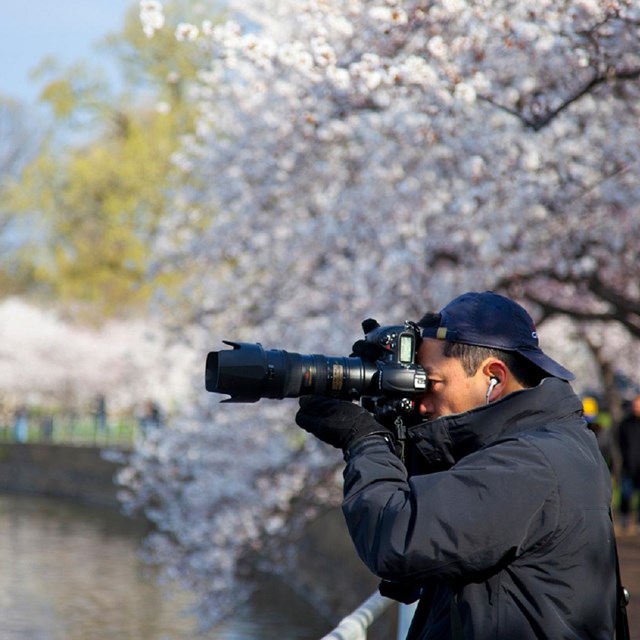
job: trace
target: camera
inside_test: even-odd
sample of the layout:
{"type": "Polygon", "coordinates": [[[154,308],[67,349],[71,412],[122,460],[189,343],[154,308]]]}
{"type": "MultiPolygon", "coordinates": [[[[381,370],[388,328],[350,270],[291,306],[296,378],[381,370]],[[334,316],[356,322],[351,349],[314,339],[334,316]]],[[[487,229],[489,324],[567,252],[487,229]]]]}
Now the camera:
{"type": "Polygon", "coordinates": [[[210,352],[206,358],[205,385],[207,391],[230,395],[222,402],[255,402],[262,398],[280,399],[311,394],[332,397],[345,400],[360,400],[361,404],[382,422],[415,412],[415,398],[426,390],[427,378],[424,369],[416,363],[416,355],[420,340],[420,330],[414,322],[406,321],[403,325],[381,326],[372,318],[361,323],[366,337],[353,345],[354,353],[348,357],[327,356],[318,354],[306,355],[275,349],[266,350],[259,344],[225,341],[232,349],[210,352]]]}

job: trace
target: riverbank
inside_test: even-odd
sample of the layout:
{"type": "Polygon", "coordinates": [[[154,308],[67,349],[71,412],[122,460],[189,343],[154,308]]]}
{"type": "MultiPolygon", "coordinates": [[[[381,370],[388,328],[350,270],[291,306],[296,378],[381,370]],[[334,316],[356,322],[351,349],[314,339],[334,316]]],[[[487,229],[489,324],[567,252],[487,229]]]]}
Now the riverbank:
{"type": "MultiPolygon", "coordinates": [[[[119,510],[118,489],[113,481],[122,464],[103,457],[104,449],[99,447],[44,444],[0,443],[0,492],[29,494],[64,499],[84,504],[119,510]]],[[[378,580],[369,573],[357,556],[349,539],[340,510],[332,510],[311,523],[297,542],[300,564],[294,573],[280,576],[285,582],[322,614],[337,621],[364,601],[376,588],[378,580]]],[[[395,610],[386,613],[374,626],[369,635],[372,640],[394,637],[395,610]]]]}
{"type": "Polygon", "coordinates": [[[0,491],[24,493],[74,500],[86,504],[118,509],[117,488],[114,482],[114,477],[121,465],[103,457],[103,449],[98,447],[77,446],[50,444],[36,444],[4,443],[0,446],[0,491]]]}

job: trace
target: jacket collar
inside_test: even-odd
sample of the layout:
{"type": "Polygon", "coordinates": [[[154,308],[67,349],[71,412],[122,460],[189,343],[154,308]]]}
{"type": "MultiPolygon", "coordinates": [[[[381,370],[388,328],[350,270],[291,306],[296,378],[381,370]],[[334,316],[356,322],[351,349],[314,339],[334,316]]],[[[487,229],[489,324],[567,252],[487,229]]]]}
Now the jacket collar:
{"type": "Polygon", "coordinates": [[[465,456],[504,436],[544,426],[550,422],[576,416],[582,409],[582,405],[569,384],[557,378],[550,377],[545,379],[536,387],[515,392],[496,402],[478,407],[463,413],[445,416],[410,427],[408,433],[410,439],[428,463],[444,467],[450,466],[465,456]]]}

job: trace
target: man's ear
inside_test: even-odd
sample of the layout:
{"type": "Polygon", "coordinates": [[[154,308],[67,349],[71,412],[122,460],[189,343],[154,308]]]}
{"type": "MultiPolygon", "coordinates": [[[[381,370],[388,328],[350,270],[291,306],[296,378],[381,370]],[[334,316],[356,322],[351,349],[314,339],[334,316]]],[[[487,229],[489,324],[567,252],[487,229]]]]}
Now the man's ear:
{"type": "Polygon", "coordinates": [[[491,378],[496,378],[499,384],[506,383],[510,375],[509,369],[502,361],[495,358],[489,358],[482,364],[482,372],[489,382],[491,378]]]}
{"type": "Polygon", "coordinates": [[[494,358],[489,358],[483,365],[482,370],[482,374],[486,377],[487,385],[486,401],[488,403],[497,399],[503,396],[509,380],[510,372],[503,362],[494,358]]]}

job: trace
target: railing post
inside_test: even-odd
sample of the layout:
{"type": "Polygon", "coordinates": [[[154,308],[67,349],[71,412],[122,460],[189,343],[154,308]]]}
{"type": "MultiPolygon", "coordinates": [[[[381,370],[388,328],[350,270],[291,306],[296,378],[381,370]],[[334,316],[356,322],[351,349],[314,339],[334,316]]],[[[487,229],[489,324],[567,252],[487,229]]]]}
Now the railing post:
{"type": "Polygon", "coordinates": [[[397,640],[403,640],[406,638],[409,628],[417,607],[417,602],[410,604],[399,604],[398,615],[398,623],[397,640]]]}
{"type": "MultiPolygon", "coordinates": [[[[327,635],[320,640],[366,640],[368,628],[391,604],[395,604],[394,600],[384,597],[376,591],[362,604],[353,612],[342,619],[338,626],[327,635]]],[[[417,606],[417,602],[409,605],[399,604],[398,616],[397,640],[405,640],[417,606]]]]}
{"type": "Polygon", "coordinates": [[[322,638],[322,640],[366,640],[368,627],[395,601],[382,596],[376,591],[361,605],[353,612],[344,618],[334,630],[322,638]]]}

